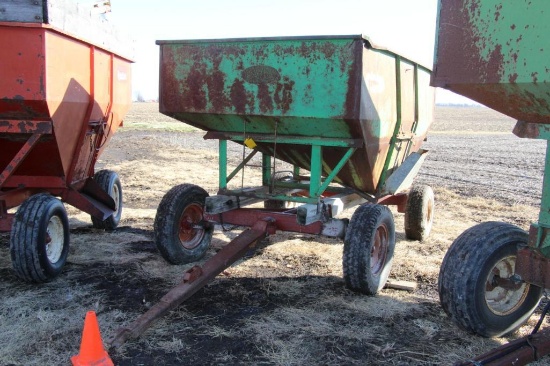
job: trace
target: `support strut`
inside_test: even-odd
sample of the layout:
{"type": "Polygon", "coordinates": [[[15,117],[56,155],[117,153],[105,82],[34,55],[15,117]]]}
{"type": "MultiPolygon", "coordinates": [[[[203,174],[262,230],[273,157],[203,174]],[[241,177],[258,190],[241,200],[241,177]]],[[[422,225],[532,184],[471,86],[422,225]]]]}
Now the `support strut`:
{"type": "Polygon", "coordinates": [[[273,234],[275,231],[274,223],[268,219],[264,219],[256,222],[251,228],[244,231],[216,254],[204,263],[203,266],[194,266],[185,273],[182,283],[172,289],[144,314],[137,318],[133,323],[126,327],[119,329],[110,344],[112,348],[117,348],[124,344],[129,338],[137,338],[147,329],[151,326],[153,322],[177,307],[212,280],[220,273],[246,254],[250,248],[253,248],[258,240],[264,238],[269,234],[273,234]]]}

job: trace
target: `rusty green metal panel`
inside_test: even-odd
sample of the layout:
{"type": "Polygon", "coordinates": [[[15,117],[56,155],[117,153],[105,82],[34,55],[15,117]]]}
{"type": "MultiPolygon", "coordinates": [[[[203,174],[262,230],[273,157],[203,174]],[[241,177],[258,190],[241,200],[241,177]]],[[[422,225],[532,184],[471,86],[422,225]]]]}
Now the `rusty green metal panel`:
{"type": "Polygon", "coordinates": [[[359,87],[359,78],[350,78],[350,74],[359,73],[354,39],[300,40],[282,39],[277,41],[249,40],[194,41],[164,42],[161,49],[163,66],[161,78],[162,109],[185,120],[188,114],[200,113],[192,119],[200,126],[208,130],[222,130],[228,132],[241,132],[246,128],[249,133],[273,133],[273,122],[279,117],[278,133],[292,135],[350,138],[351,133],[343,118],[352,118],[356,108],[355,101],[346,99],[346,94],[350,87],[348,83],[353,83],[351,93],[359,87]]]}
{"type": "Polygon", "coordinates": [[[383,171],[389,172],[397,167],[405,157],[403,153],[417,151],[425,137],[433,116],[433,92],[429,86],[429,70],[388,50],[375,47],[363,36],[326,36],[208,40],[156,41],[160,46],[160,112],[205,130],[231,136],[237,134],[256,139],[257,147],[263,154],[273,156],[307,170],[312,170],[312,146],[322,146],[321,174],[326,177],[336,168],[341,169],[335,177],[335,181],[367,193],[377,193],[383,171]],[[360,146],[342,168],[339,164],[348,152],[347,148],[329,143],[327,139],[358,140],[360,146]],[[397,134],[409,136],[398,144],[393,138],[397,134]],[[415,67],[422,76],[416,78],[415,67]],[[397,72],[407,76],[398,79],[397,72]],[[414,132],[411,126],[422,126],[414,132]],[[401,128],[396,129],[399,119],[401,128]]]}
{"type": "Polygon", "coordinates": [[[548,0],[519,0],[515,1],[493,0],[440,0],[433,78],[432,85],[445,88],[479,102],[519,120],[540,123],[550,123],[550,68],[548,64],[550,57],[550,45],[548,41],[550,8],[548,0]]]}

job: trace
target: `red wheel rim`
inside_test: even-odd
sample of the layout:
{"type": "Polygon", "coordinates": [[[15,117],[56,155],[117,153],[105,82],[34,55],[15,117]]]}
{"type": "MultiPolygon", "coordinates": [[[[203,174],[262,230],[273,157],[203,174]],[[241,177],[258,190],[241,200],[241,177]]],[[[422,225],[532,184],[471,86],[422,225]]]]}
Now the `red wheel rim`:
{"type": "Polygon", "coordinates": [[[384,267],[389,246],[389,234],[387,229],[385,225],[382,225],[377,228],[375,233],[370,255],[371,256],[370,265],[371,273],[374,275],[379,275],[384,267]]]}
{"type": "Polygon", "coordinates": [[[189,204],[183,211],[179,221],[179,230],[178,234],[181,245],[187,249],[192,249],[200,244],[204,236],[205,230],[198,225],[203,220],[203,209],[201,205],[197,204],[189,204]]]}

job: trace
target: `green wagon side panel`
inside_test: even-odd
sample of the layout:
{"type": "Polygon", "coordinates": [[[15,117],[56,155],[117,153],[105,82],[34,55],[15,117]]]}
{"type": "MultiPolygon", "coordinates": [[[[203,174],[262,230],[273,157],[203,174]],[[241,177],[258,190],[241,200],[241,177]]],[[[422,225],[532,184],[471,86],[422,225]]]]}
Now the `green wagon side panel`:
{"type": "Polygon", "coordinates": [[[354,117],[355,105],[347,106],[348,82],[353,82],[352,89],[358,88],[358,78],[350,78],[350,74],[356,71],[358,61],[355,56],[356,40],[344,39],[334,39],[327,42],[282,40],[277,42],[229,42],[173,43],[162,49],[162,58],[172,76],[175,85],[168,85],[173,97],[163,98],[163,111],[177,113],[185,102],[185,113],[198,113],[203,114],[196,123],[206,130],[219,130],[241,132],[249,125],[250,130],[272,134],[274,122],[278,117],[279,127],[284,133],[308,136],[312,134],[311,123],[319,123],[330,137],[349,138],[351,134],[348,127],[341,119],[354,117]],[[324,124],[316,119],[332,119],[332,123],[324,124]],[[289,116],[298,116],[294,119],[279,119],[289,116]],[[245,115],[251,118],[232,117],[245,115]]]}
{"type": "Polygon", "coordinates": [[[550,58],[550,45],[548,41],[550,8],[547,0],[522,0],[514,1],[492,0],[440,0],[438,23],[438,33],[435,53],[432,85],[446,88],[479,102],[519,120],[541,123],[550,123],[550,68],[548,62],[550,58]]]}

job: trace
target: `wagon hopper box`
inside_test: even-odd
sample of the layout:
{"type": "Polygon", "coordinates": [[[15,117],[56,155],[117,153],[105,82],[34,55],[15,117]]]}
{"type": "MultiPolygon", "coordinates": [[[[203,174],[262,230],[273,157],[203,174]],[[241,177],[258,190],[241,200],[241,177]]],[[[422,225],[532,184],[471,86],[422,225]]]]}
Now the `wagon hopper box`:
{"type": "Polygon", "coordinates": [[[158,208],[155,223],[156,244],[165,259],[172,263],[186,263],[200,260],[209,245],[216,224],[250,227],[202,265],[195,266],[185,274],[183,284],[170,291],[158,304],[127,328],[120,331],[112,344],[119,345],[130,337],[138,336],[154,319],[177,306],[254,246],[257,240],[277,231],[285,231],[325,235],[344,239],[344,275],[347,286],[357,292],[374,295],[383,287],[389,275],[395,243],[395,228],[391,211],[385,205],[394,203],[405,216],[405,232],[410,239],[421,239],[428,235],[433,221],[433,192],[429,186],[410,187],[427,153],[421,147],[433,118],[434,100],[433,89],[429,86],[430,70],[407,58],[373,44],[368,38],[359,35],[333,36],[157,41],[160,46],[160,112],[206,131],[205,138],[219,140],[219,192],[213,196],[191,182],[176,186],[165,195],[158,208]],[[248,186],[243,172],[248,165],[261,165],[262,186],[248,186]],[[228,170],[228,140],[244,146],[236,169],[228,170]],[[349,222],[336,216],[345,209],[360,204],[349,222]],[[230,188],[229,182],[237,176],[243,177],[239,188],[230,188]],[[276,165],[280,160],[291,166],[284,171],[276,165]],[[265,209],[244,207],[262,202],[265,209]],[[289,202],[299,206],[290,209],[289,202]]]}
{"type": "Polygon", "coordinates": [[[36,282],[47,281],[60,273],[68,255],[69,236],[67,215],[60,199],[90,214],[95,227],[110,229],[117,225],[121,214],[122,192],[116,173],[109,171],[94,172],[95,163],[109,140],[120,125],[131,103],[131,47],[110,24],[86,7],[62,0],[48,1],[2,1],[0,3],[0,46],[3,50],[0,59],[0,187],[0,230],[11,231],[10,249],[16,273],[25,280],[36,282]],[[18,206],[16,215],[7,211],[18,206]]]}
{"type": "MultiPolygon", "coordinates": [[[[550,140],[550,70],[547,63],[550,58],[548,11],[548,2],[544,0],[523,1],[473,0],[440,0],[432,85],[445,88],[474,100],[518,120],[513,132],[517,137],[550,140]]],[[[470,228],[456,239],[445,256],[439,276],[439,293],[443,308],[456,324],[468,331],[484,336],[501,336],[514,330],[527,321],[539,303],[543,288],[550,287],[550,151],[547,147],[541,206],[538,222],[531,225],[529,233],[511,224],[496,222],[486,222],[470,228]]],[[[549,330],[536,334],[538,325],[528,339],[519,340],[475,360],[488,364],[524,364],[550,353],[549,330]]]]}

